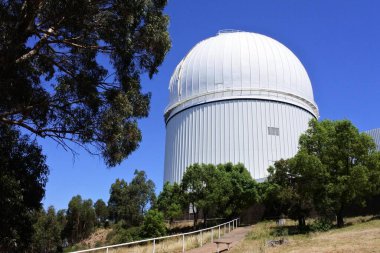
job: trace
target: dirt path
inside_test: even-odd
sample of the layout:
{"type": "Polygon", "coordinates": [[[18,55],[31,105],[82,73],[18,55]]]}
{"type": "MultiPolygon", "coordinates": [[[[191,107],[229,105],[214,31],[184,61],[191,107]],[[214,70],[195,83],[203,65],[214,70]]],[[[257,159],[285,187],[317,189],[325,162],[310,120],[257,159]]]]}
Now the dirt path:
{"type": "MultiPolygon", "coordinates": [[[[232,248],[237,244],[244,239],[247,233],[252,230],[252,226],[248,226],[246,227],[240,227],[234,230],[222,237],[220,238],[223,239],[228,239],[233,241],[233,242],[230,246],[230,248],[232,248]]],[[[217,248],[215,243],[208,243],[200,247],[185,252],[190,253],[207,253],[216,252],[217,248]]],[[[227,250],[227,246],[226,245],[220,244],[219,248],[220,252],[227,250]]]]}

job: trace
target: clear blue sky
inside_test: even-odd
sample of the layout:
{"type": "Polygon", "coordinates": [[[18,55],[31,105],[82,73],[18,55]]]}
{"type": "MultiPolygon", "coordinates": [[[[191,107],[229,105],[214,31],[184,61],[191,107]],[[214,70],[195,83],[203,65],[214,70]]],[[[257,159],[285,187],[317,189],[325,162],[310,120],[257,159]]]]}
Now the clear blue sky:
{"type": "Polygon", "coordinates": [[[307,70],[313,86],[315,99],[320,109],[321,119],[350,119],[361,131],[380,127],[380,0],[323,0],[316,1],[294,0],[267,0],[263,1],[243,0],[170,0],[165,12],[170,16],[170,33],[172,40],[172,48],[156,76],[151,80],[143,78],[143,90],[152,92],[151,110],[148,118],[140,121],[143,139],[139,149],[120,165],[114,168],[108,169],[100,158],[92,156],[78,148],[80,155],[74,159],[70,152],[66,152],[51,141],[41,140],[50,170],[49,181],[46,188],[46,196],[43,202],[45,207],[53,205],[58,209],[65,208],[73,195],[80,194],[84,198],[92,198],[95,202],[99,197],[108,202],[110,186],[118,177],[130,181],[135,169],[145,170],[149,178],[156,183],[156,193],[162,189],[163,176],[165,129],[163,113],[168,101],[168,83],[175,66],[188,51],[199,41],[214,35],[221,29],[235,29],[264,34],[282,42],[297,55],[307,70]]]}

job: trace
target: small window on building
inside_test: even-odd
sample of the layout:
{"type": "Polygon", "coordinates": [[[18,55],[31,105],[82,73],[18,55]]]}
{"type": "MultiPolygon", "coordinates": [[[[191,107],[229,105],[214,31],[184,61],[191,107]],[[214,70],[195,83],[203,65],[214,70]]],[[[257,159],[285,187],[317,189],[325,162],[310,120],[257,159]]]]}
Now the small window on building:
{"type": "Polygon", "coordinates": [[[279,128],[275,127],[268,127],[268,134],[270,135],[279,136],[279,128]]]}

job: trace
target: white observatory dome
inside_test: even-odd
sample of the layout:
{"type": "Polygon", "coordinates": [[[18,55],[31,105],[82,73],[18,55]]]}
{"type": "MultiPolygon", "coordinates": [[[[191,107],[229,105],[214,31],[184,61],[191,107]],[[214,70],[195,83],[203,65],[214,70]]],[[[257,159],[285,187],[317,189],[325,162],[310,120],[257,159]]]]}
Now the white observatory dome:
{"type": "Polygon", "coordinates": [[[303,108],[318,118],[318,110],[314,101],[313,92],[310,80],[306,71],[299,59],[284,45],[273,39],[263,35],[255,33],[226,30],[218,33],[218,35],[199,42],[182,60],[177,66],[171,78],[169,87],[170,93],[170,101],[165,113],[167,119],[176,112],[185,108],[206,102],[242,97],[275,100],[294,104],[303,108]]]}
{"type": "Polygon", "coordinates": [[[268,176],[267,168],[277,160],[294,156],[298,150],[298,138],[306,131],[310,119],[319,117],[318,107],[314,101],[312,86],[307,73],[299,59],[286,47],[277,41],[266,36],[254,33],[235,31],[224,31],[195,45],[176,67],[169,84],[170,100],[165,112],[166,134],[164,181],[180,182],[187,167],[195,163],[219,164],[228,162],[244,164],[255,179],[261,180],[268,176]]]}

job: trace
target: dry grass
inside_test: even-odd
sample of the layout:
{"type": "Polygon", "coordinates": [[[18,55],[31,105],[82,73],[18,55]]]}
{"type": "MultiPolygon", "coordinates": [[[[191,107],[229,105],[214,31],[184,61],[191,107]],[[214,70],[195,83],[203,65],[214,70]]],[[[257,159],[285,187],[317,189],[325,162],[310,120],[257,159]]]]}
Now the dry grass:
{"type": "Polygon", "coordinates": [[[103,244],[106,242],[106,238],[109,232],[111,232],[112,229],[108,228],[107,229],[103,228],[99,228],[86,239],[81,241],[82,242],[78,243],[84,247],[91,248],[97,247],[95,246],[103,244]]]}
{"type": "MultiPolygon", "coordinates": [[[[155,253],[163,253],[182,252],[182,237],[177,237],[175,238],[171,238],[158,241],[155,246],[155,253]]],[[[185,236],[185,249],[188,250],[202,246],[200,245],[211,241],[211,230],[201,234],[197,234],[185,236]]],[[[143,244],[129,247],[126,246],[109,249],[108,253],[144,253],[153,252],[153,246],[151,241],[147,244],[143,244]]],[[[213,229],[213,237],[215,240],[218,236],[218,229],[213,229]]],[[[103,253],[106,251],[104,250],[92,251],[95,253],[103,253]]],[[[220,232],[221,232],[221,236],[225,234],[223,227],[220,232]]],[[[228,227],[226,227],[226,231],[228,232],[228,227]]]]}
{"type": "Polygon", "coordinates": [[[262,222],[253,227],[252,231],[242,243],[233,248],[232,253],[247,253],[262,252],[269,253],[288,252],[297,253],[310,252],[314,253],[319,252],[327,253],[360,252],[366,253],[373,252],[380,252],[380,220],[371,220],[370,217],[355,217],[357,218],[347,219],[347,224],[353,224],[340,229],[333,229],[327,232],[316,233],[312,233],[301,235],[295,235],[275,236],[271,235],[277,226],[274,222],[262,222]],[[275,247],[270,247],[266,245],[268,240],[281,238],[284,237],[288,240],[288,244],[275,247]]]}

